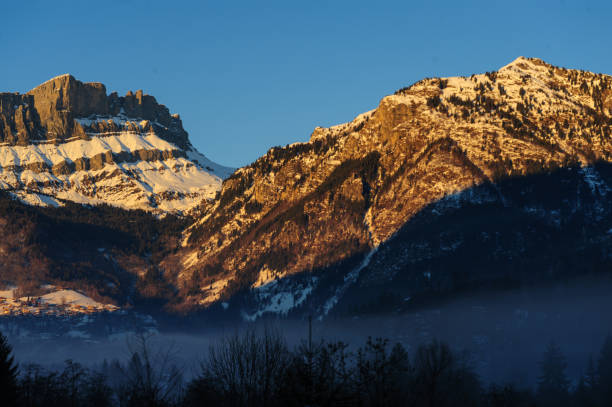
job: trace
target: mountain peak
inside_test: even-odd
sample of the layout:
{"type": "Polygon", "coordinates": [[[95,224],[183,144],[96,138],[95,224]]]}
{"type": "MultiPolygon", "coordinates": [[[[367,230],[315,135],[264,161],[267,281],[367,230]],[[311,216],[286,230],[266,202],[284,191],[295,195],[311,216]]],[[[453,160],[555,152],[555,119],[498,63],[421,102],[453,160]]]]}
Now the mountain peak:
{"type": "MultiPolygon", "coordinates": [[[[200,279],[193,286],[202,291],[199,304],[206,305],[227,297],[249,285],[270,302],[258,311],[288,312],[278,307],[280,303],[300,306],[306,295],[290,293],[286,302],[279,301],[283,279],[292,285],[290,276],[305,275],[300,290],[313,292],[322,279],[322,273],[311,279],[313,271],[352,259],[356,276],[370,261],[364,254],[380,248],[409,222],[423,222],[418,216],[427,208],[439,204],[451,208],[477,190],[484,195],[474,199],[498,199],[492,186],[506,180],[550,174],[560,168],[575,168],[600,161],[612,161],[612,145],[610,129],[612,122],[612,77],[582,71],[557,68],[539,59],[520,56],[498,71],[458,77],[424,79],[383,98],[375,110],[358,116],[351,122],[327,128],[316,127],[309,142],[272,149],[263,157],[225,181],[219,196],[200,221],[187,231],[182,256],[186,272],[180,274],[181,283],[200,279]],[[262,281],[275,288],[266,292],[262,281]],[[364,267],[353,261],[362,257],[364,267]]],[[[410,255],[417,250],[409,245],[405,252],[407,258],[426,257],[432,253],[429,247],[417,256],[410,255]]],[[[340,286],[337,296],[331,297],[324,309],[330,309],[346,289],[340,286]]],[[[453,248],[441,242],[441,253],[453,248]]],[[[506,205],[501,196],[496,204],[506,205]]]]}
{"type": "Polygon", "coordinates": [[[105,96],[106,94],[106,88],[101,82],[83,82],[79,80],[71,74],[66,73],[54,77],[36,86],[27,93],[28,94],[40,93],[41,89],[47,89],[56,92],[61,89],[74,88],[81,90],[90,88],[103,90],[105,96]]]}
{"type": "Polygon", "coordinates": [[[145,209],[161,213],[186,211],[198,206],[203,199],[211,199],[220,188],[221,182],[232,170],[215,164],[193,148],[178,116],[171,115],[169,109],[141,90],[119,97],[115,91],[109,95],[102,83],[83,83],[70,74],[64,74],[50,79],[24,94],[0,94],[0,184],[0,188],[9,188],[24,194],[26,202],[40,202],[37,194],[84,203],[105,203],[131,208],[145,209]]]}
{"type": "Polygon", "coordinates": [[[520,56],[508,64],[500,68],[498,71],[499,72],[511,70],[518,71],[540,71],[544,73],[551,69],[556,68],[550,64],[539,58],[520,56]]]}
{"type": "Polygon", "coordinates": [[[34,87],[32,90],[39,88],[39,87],[54,83],[59,83],[76,81],[76,78],[72,75],[68,73],[66,73],[51,78],[40,84],[34,87]]]}
{"type": "Polygon", "coordinates": [[[520,56],[515,59],[509,63],[500,68],[499,71],[505,70],[516,67],[520,67],[530,63],[530,58],[527,58],[523,56],[520,56]]]}

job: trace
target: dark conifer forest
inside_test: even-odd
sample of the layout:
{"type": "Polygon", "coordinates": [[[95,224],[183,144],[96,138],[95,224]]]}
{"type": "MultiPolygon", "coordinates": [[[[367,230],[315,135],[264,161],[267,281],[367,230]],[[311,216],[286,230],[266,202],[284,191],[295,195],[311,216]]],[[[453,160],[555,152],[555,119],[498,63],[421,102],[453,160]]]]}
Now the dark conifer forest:
{"type": "Polygon", "coordinates": [[[412,406],[416,407],[475,406],[489,407],[534,406],[612,406],[612,336],[607,337],[600,351],[587,361],[588,368],[578,377],[568,377],[566,371],[567,363],[562,349],[553,341],[547,346],[533,366],[539,371],[538,382],[533,387],[522,387],[509,383],[491,383],[474,372],[468,356],[435,339],[411,349],[383,338],[367,338],[364,343],[357,345],[340,341],[306,340],[294,347],[289,346],[285,337],[273,328],[248,330],[223,337],[209,347],[196,372],[188,372],[175,363],[176,349],[153,346],[146,335],[135,336],[128,344],[129,351],[125,360],[115,359],[94,367],[88,367],[67,359],[62,370],[50,370],[34,364],[19,366],[6,337],[0,334],[0,390],[2,406],[221,406],[412,406]]]}

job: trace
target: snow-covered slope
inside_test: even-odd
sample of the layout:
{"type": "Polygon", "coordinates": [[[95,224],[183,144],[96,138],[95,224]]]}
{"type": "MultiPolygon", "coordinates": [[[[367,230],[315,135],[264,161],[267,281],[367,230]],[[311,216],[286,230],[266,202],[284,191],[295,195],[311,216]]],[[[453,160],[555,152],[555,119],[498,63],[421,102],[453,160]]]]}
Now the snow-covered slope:
{"type": "Polygon", "coordinates": [[[79,306],[86,307],[102,308],[104,305],[83,294],[73,290],[60,290],[56,291],[53,291],[40,297],[41,298],[41,302],[51,304],[60,305],[67,304],[79,306]]]}
{"type": "Polygon", "coordinates": [[[83,84],[69,75],[62,75],[46,82],[25,95],[11,94],[0,94],[0,188],[11,190],[24,202],[37,205],[62,204],[56,199],[91,204],[104,203],[131,209],[146,209],[160,214],[185,212],[197,206],[204,199],[212,199],[221,186],[222,180],[232,173],[233,169],[215,164],[197,151],[189,142],[178,115],[170,115],[168,109],[140,91],[119,98],[115,93],[107,96],[102,84],[83,84]]]}

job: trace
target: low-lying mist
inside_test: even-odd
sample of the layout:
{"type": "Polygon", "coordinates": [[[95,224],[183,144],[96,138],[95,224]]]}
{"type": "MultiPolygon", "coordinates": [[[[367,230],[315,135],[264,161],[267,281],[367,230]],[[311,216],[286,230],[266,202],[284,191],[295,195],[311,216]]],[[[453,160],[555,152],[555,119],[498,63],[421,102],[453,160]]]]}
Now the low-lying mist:
{"type": "MultiPolygon", "coordinates": [[[[574,381],[585,372],[589,356],[596,357],[606,336],[612,332],[612,277],[607,274],[568,280],[551,285],[475,294],[441,302],[435,306],[422,307],[403,314],[362,316],[349,318],[331,318],[313,322],[313,341],[345,341],[353,348],[363,346],[368,336],[388,338],[391,343],[401,342],[409,352],[421,344],[437,339],[448,343],[453,350],[465,356],[483,382],[512,383],[523,386],[531,386],[536,383],[539,372],[539,362],[547,345],[553,340],[567,357],[569,378],[574,381]]],[[[9,338],[17,361],[22,365],[34,363],[51,368],[60,367],[67,358],[91,367],[113,359],[126,360],[130,354],[130,344],[135,339],[128,334],[99,339],[47,340],[23,335],[9,338]]],[[[295,346],[308,339],[308,320],[269,319],[252,324],[239,323],[222,326],[203,326],[200,334],[162,331],[150,338],[150,346],[162,349],[172,349],[176,364],[182,368],[187,379],[197,373],[199,362],[207,357],[209,346],[221,338],[250,327],[260,329],[267,325],[277,329],[285,336],[290,346],[295,346]]]]}

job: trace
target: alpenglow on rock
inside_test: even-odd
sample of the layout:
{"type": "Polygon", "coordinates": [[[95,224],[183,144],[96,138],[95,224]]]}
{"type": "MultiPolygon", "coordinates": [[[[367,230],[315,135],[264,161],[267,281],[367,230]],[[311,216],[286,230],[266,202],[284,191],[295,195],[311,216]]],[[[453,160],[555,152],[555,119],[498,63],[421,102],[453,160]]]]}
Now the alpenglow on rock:
{"type": "Polygon", "coordinates": [[[537,59],[521,57],[496,71],[464,77],[427,78],[383,98],[375,109],[357,116],[353,121],[328,128],[316,128],[308,142],[273,148],[252,164],[236,171],[224,184],[217,201],[184,233],[182,250],[167,259],[169,274],[176,270],[176,285],[185,287],[185,302],[206,308],[224,301],[232,311],[234,295],[249,297],[237,300],[248,320],[267,313],[327,315],[330,310],[340,308],[345,298],[357,299],[345,309],[366,309],[392,294],[400,300],[390,309],[398,309],[406,298],[414,298],[426,292],[443,293],[507,281],[519,282],[541,275],[572,273],[571,260],[589,258],[591,271],[607,268],[612,248],[610,192],[612,180],[612,76],[556,67],[537,59]]]}
{"type": "Polygon", "coordinates": [[[222,181],[234,170],[214,163],[198,152],[191,144],[178,115],[172,114],[152,96],[145,94],[140,90],[120,98],[115,91],[108,96],[102,83],[83,83],[68,74],[52,79],[24,94],[12,93],[0,93],[0,188],[9,190],[26,203],[41,205],[61,205],[62,200],[91,204],[105,203],[130,209],[143,209],[158,213],[181,213],[196,207],[204,199],[212,199],[221,187],[222,181]]]}

